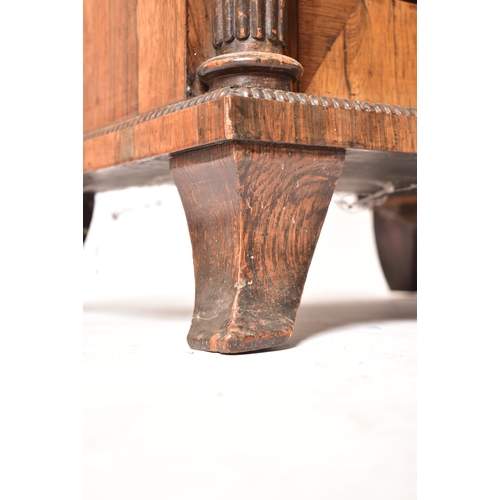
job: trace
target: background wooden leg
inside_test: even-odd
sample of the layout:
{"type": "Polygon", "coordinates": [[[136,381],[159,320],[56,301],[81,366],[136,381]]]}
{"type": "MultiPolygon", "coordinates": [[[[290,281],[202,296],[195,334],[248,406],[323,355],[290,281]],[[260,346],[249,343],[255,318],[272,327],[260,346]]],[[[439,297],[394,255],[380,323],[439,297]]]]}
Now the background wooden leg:
{"type": "Polygon", "coordinates": [[[307,273],[332,195],[343,166],[344,150],[256,143],[231,143],[179,154],[172,157],[171,166],[173,177],[180,194],[188,222],[193,250],[196,286],[195,306],[187,343],[194,349],[232,353],[257,350],[282,344],[291,336],[307,273]]]}
{"type": "Polygon", "coordinates": [[[408,291],[417,291],[417,196],[391,197],[384,205],[374,209],[374,227],[379,258],[387,281],[391,290],[408,291]]]}
{"type": "Polygon", "coordinates": [[[91,223],[94,205],[94,193],[84,192],[83,195],[83,243],[84,243],[91,223]]]}

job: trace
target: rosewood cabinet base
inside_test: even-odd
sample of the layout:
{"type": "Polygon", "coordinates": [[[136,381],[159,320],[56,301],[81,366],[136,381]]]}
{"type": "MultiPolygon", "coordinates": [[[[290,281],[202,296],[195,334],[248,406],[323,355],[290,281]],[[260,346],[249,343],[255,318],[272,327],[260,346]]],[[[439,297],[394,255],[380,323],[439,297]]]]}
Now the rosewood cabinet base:
{"type": "Polygon", "coordinates": [[[291,336],[307,273],[331,198],[344,163],[344,150],[247,142],[233,142],[174,155],[171,161],[172,175],[180,194],[188,222],[193,250],[196,286],[195,306],[187,343],[194,349],[232,353],[258,350],[282,344],[291,336]]]}
{"type": "MultiPolygon", "coordinates": [[[[192,241],[196,284],[195,307],[188,341],[191,348],[226,353],[235,353],[264,349],[284,343],[291,335],[309,266],[334,189],[356,194],[362,199],[378,199],[385,191],[402,192],[412,189],[416,181],[416,113],[414,109],[264,89],[240,87],[223,89],[142,115],[137,118],[88,134],[85,139],[84,155],[85,161],[84,188],[88,201],[97,191],[175,182],[183,203],[192,241]]],[[[386,261],[395,260],[389,243],[386,261]]]]}

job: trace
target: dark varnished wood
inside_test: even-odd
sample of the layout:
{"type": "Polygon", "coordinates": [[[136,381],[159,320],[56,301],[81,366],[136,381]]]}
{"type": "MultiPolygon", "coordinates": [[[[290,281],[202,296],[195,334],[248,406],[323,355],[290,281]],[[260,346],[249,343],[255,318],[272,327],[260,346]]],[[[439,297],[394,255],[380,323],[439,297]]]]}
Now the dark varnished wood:
{"type": "Polygon", "coordinates": [[[240,52],[232,54],[223,54],[213,58],[206,62],[200,67],[198,72],[200,80],[207,83],[212,90],[229,86],[247,86],[258,85],[263,87],[288,91],[292,89],[292,84],[301,77],[303,70],[302,66],[295,60],[281,54],[257,52],[240,52]]]}
{"type": "Polygon", "coordinates": [[[391,290],[406,291],[417,291],[417,198],[416,194],[408,196],[396,196],[389,198],[383,206],[374,209],[374,226],[379,259],[387,281],[391,290]]]}
{"type": "Polygon", "coordinates": [[[292,85],[302,76],[303,68],[296,60],[283,53],[288,41],[289,22],[289,13],[295,14],[296,0],[214,0],[212,38],[217,57],[205,60],[198,69],[198,78],[212,90],[230,86],[261,86],[274,89],[292,90],[292,85]]]}
{"type": "MultiPolygon", "coordinates": [[[[217,22],[223,11],[221,3],[204,0],[190,0],[187,4],[187,63],[188,97],[203,94],[209,88],[199,80],[198,68],[206,61],[224,52],[228,52],[228,43],[219,43],[223,36],[223,23],[217,22]]],[[[236,37],[236,42],[242,50],[261,50],[262,45],[255,42],[264,41],[265,25],[265,1],[255,0],[238,0],[236,4],[236,13],[240,12],[234,26],[236,37]],[[243,15],[247,11],[249,5],[251,12],[248,18],[243,15]],[[246,38],[247,27],[250,32],[246,38]]],[[[273,52],[282,50],[283,54],[296,60],[298,48],[298,23],[297,0],[288,0],[286,19],[288,24],[283,26],[283,38],[287,45],[280,44],[273,52]]],[[[258,85],[265,85],[265,81],[260,81],[258,85]]],[[[296,84],[292,84],[292,89],[296,90],[296,84]]]]}
{"type": "Polygon", "coordinates": [[[235,353],[263,349],[284,343],[292,334],[296,313],[315,246],[336,184],[342,169],[344,154],[343,150],[238,142],[234,142],[173,155],[171,161],[172,175],[180,194],[188,222],[193,249],[196,285],[195,307],[188,341],[191,348],[226,353],[235,353]]]}
{"type": "Polygon", "coordinates": [[[87,234],[89,230],[92,218],[94,207],[94,201],[95,197],[93,192],[84,192],[83,195],[83,243],[85,242],[87,234]]]}

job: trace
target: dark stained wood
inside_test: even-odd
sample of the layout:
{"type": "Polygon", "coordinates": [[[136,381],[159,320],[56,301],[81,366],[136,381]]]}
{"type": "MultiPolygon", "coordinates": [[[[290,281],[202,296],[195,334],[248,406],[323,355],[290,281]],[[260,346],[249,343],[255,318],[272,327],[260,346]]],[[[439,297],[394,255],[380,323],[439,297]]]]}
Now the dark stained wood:
{"type": "MultiPolygon", "coordinates": [[[[265,0],[236,0],[235,9],[236,13],[240,12],[232,25],[225,28],[238,34],[229,45],[224,42],[224,11],[230,11],[232,3],[224,7],[224,2],[220,1],[207,2],[206,0],[187,0],[187,20],[188,24],[187,39],[187,73],[188,97],[202,94],[208,90],[208,86],[201,82],[198,75],[198,69],[204,62],[214,57],[219,53],[238,51],[262,50],[274,52],[281,52],[288,57],[297,59],[298,29],[297,0],[288,0],[286,14],[282,19],[279,44],[269,41],[265,36],[265,0]],[[250,18],[241,15],[250,9],[250,18]],[[247,20],[249,32],[246,37],[246,26],[247,20]]],[[[265,85],[265,79],[259,83],[265,85]]],[[[296,88],[294,83],[291,88],[296,88]]]]}
{"type": "Polygon", "coordinates": [[[415,194],[410,196],[396,196],[390,199],[382,206],[374,209],[374,226],[379,259],[387,281],[391,290],[406,291],[417,291],[417,198],[415,194]]]}
{"type": "Polygon", "coordinates": [[[257,86],[261,88],[276,89],[287,91],[292,90],[292,85],[301,77],[303,70],[302,66],[295,60],[284,55],[271,52],[238,52],[230,54],[223,54],[206,61],[199,69],[198,73],[200,80],[208,85],[210,90],[228,87],[257,86]]]}
{"type": "Polygon", "coordinates": [[[108,167],[214,143],[233,140],[250,140],[281,143],[347,148],[355,150],[372,150],[416,153],[416,110],[391,106],[379,105],[268,90],[240,88],[223,90],[151,112],[127,123],[88,136],[84,143],[84,171],[89,172],[108,167]]]}
{"type": "Polygon", "coordinates": [[[290,18],[290,9],[295,16],[296,0],[214,0],[212,38],[217,56],[204,61],[198,69],[199,80],[211,90],[219,89],[228,86],[256,86],[275,89],[292,90],[294,84],[300,77],[303,71],[302,66],[294,59],[283,53],[288,42],[289,22],[295,23],[295,19],[290,18]]]}
{"type": "Polygon", "coordinates": [[[195,307],[188,342],[191,348],[226,353],[235,353],[263,349],[282,344],[291,336],[297,311],[311,260],[335,186],[342,169],[344,152],[340,150],[251,143],[230,143],[173,155],[171,161],[172,175],[180,194],[188,222],[193,249],[196,285],[195,307]]]}
{"type": "Polygon", "coordinates": [[[85,243],[86,237],[89,230],[92,218],[94,207],[94,201],[95,197],[93,192],[84,192],[83,195],[83,243],[85,243]]]}

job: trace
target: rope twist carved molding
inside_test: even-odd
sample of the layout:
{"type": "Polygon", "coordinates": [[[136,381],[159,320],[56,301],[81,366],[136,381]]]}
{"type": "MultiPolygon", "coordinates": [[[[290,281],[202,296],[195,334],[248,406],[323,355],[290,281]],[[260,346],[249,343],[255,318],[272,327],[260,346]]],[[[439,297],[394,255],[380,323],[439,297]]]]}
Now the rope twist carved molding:
{"type": "Polygon", "coordinates": [[[202,95],[142,114],[133,119],[122,122],[118,124],[84,134],[84,141],[90,140],[103,135],[115,132],[188,108],[227,96],[235,96],[247,98],[293,103],[297,105],[320,106],[324,107],[366,112],[384,113],[388,115],[396,115],[417,116],[417,109],[413,108],[338,98],[311,95],[278,90],[249,87],[240,87],[236,88],[226,87],[202,95]]]}

